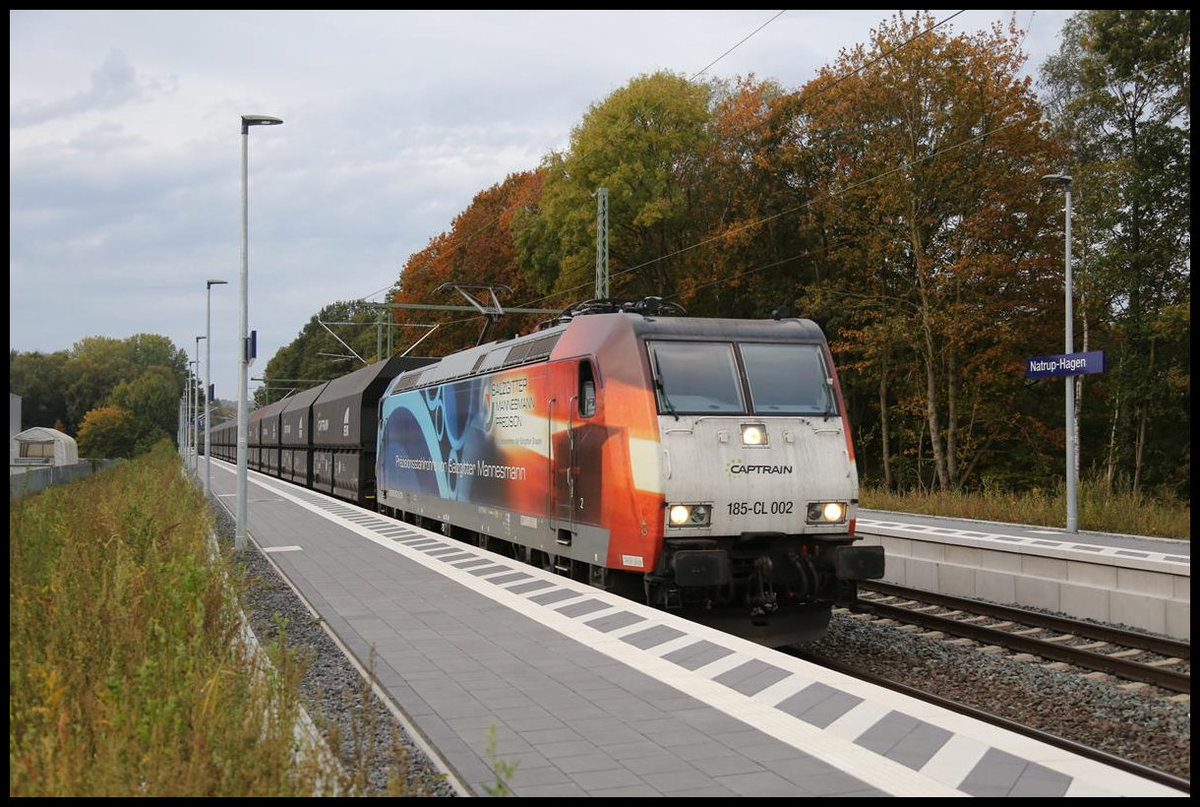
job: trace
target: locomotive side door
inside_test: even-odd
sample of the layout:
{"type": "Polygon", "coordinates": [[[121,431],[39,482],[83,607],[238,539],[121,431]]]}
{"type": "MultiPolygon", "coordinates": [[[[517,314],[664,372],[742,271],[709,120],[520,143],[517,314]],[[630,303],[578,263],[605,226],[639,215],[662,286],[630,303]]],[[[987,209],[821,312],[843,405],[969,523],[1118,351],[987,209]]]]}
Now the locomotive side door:
{"type": "Polygon", "coordinates": [[[551,403],[552,489],[552,506],[551,513],[554,518],[559,545],[570,545],[574,527],[573,495],[575,454],[575,438],[574,431],[576,400],[573,381],[574,369],[573,362],[560,367],[552,380],[556,394],[551,403]]]}
{"type": "Polygon", "coordinates": [[[601,483],[600,446],[603,440],[592,424],[597,404],[596,382],[591,361],[584,359],[574,366],[570,378],[570,394],[551,401],[553,407],[561,406],[566,428],[552,436],[553,464],[553,514],[557,521],[558,543],[569,546],[578,522],[595,523],[599,513],[601,483]],[[558,403],[565,397],[565,403],[558,403]]]}

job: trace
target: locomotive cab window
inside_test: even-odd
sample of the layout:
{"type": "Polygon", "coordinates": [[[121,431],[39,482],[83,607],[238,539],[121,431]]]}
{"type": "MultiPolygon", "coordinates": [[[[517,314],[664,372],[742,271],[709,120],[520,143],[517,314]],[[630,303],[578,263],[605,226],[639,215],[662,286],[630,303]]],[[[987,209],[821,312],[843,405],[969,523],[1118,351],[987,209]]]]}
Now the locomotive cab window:
{"type": "Polygon", "coordinates": [[[716,342],[662,342],[649,342],[659,409],[660,413],[679,414],[745,413],[746,409],[732,344],[716,342]]]}
{"type": "Polygon", "coordinates": [[[831,379],[819,347],[815,345],[775,344],[740,344],[740,349],[746,372],[754,412],[764,414],[836,415],[831,379]]]}
{"type": "Polygon", "coordinates": [[[593,416],[596,411],[596,386],[591,363],[587,361],[582,361],[579,366],[579,380],[578,405],[580,417],[585,418],[593,416]]]}

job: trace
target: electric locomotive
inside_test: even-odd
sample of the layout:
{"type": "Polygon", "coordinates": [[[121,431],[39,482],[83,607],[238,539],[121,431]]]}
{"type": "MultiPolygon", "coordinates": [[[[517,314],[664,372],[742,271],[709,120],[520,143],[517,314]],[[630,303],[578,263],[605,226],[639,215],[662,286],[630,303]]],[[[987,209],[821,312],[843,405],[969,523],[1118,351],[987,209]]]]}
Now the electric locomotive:
{"type": "Polygon", "coordinates": [[[852,604],[859,580],[883,577],[882,547],[855,546],[858,481],[849,426],[827,340],[815,322],[797,318],[750,320],[686,317],[678,306],[650,298],[636,302],[591,301],[571,309],[527,335],[477,346],[396,375],[380,400],[375,472],[378,510],[509,554],[519,559],[765,644],[779,646],[816,638],[826,630],[833,604],[852,604]]]}

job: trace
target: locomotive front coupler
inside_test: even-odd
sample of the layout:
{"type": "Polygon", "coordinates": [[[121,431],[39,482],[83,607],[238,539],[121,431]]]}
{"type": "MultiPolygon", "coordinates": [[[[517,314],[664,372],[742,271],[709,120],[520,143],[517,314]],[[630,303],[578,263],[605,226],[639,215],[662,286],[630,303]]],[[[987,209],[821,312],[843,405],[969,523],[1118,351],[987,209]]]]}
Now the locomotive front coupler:
{"type": "Polygon", "coordinates": [[[750,615],[754,617],[761,617],[778,610],[777,598],[773,588],[772,581],[774,570],[774,565],[769,555],[763,555],[755,559],[753,575],[747,586],[747,594],[751,608],[750,615]]]}
{"type": "Polygon", "coordinates": [[[803,600],[811,600],[816,598],[821,588],[821,575],[812,559],[803,553],[788,552],[787,558],[799,575],[797,595],[803,600]]]}

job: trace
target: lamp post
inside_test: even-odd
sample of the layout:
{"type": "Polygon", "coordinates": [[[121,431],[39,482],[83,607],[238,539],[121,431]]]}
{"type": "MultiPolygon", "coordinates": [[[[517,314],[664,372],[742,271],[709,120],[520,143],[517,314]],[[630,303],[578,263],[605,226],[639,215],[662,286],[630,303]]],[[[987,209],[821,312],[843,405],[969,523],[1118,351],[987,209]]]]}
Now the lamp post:
{"type": "Polygon", "coordinates": [[[206,369],[204,393],[204,428],[205,470],[203,490],[206,497],[211,494],[211,448],[209,419],[211,404],[210,397],[211,379],[211,288],[215,285],[225,285],[228,281],[209,279],[206,283],[206,356],[205,365],[206,369]]]}
{"type": "Polygon", "coordinates": [[[235,551],[240,553],[245,543],[246,533],[248,429],[247,393],[248,359],[248,152],[249,127],[257,125],[278,125],[284,123],[280,118],[262,115],[241,115],[242,159],[241,163],[242,217],[239,336],[238,347],[239,352],[237,449],[237,470],[235,551]]]}
{"type": "Polygon", "coordinates": [[[178,443],[181,459],[186,465],[187,459],[187,425],[188,421],[187,400],[187,388],[185,383],[185,388],[181,393],[179,404],[178,443]]]}
{"type": "MultiPolygon", "coordinates": [[[[1066,393],[1066,491],[1067,505],[1066,528],[1068,532],[1074,533],[1078,532],[1076,492],[1076,454],[1077,450],[1075,436],[1075,378],[1069,375],[1065,377],[1066,393]]],[[[1072,208],[1071,195],[1072,177],[1064,174],[1050,174],[1042,176],[1042,181],[1063,188],[1065,193],[1065,354],[1073,353],[1073,305],[1071,251],[1071,230],[1072,208]]]]}
{"type": "Polygon", "coordinates": [[[190,473],[193,469],[194,457],[196,448],[195,437],[196,414],[195,407],[194,384],[198,368],[198,360],[192,360],[187,363],[189,369],[187,387],[185,392],[188,417],[186,428],[186,438],[189,448],[189,453],[187,459],[187,468],[190,473]]]}
{"type": "Polygon", "coordinates": [[[201,396],[199,373],[200,362],[198,354],[199,344],[201,340],[206,340],[207,336],[196,336],[195,341],[196,385],[196,397],[195,406],[196,420],[193,426],[193,441],[196,448],[195,460],[193,470],[197,477],[199,474],[199,422],[201,402],[203,399],[201,396]]]}

